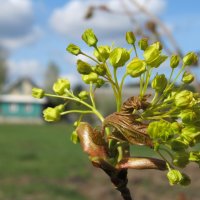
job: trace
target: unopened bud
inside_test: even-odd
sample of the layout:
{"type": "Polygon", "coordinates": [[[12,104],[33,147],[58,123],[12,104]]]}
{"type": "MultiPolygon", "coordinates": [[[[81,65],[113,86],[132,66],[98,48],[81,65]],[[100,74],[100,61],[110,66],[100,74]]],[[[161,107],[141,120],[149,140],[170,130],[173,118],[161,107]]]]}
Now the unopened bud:
{"type": "Polygon", "coordinates": [[[185,66],[190,66],[196,64],[198,60],[198,58],[197,54],[193,52],[190,52],[183,57],[183,62],[185,66]]]}
{"type": "Polygon", "coordinates": [[[98,88],[102,87],[105,83],[105,81],[103,79],[99,78],[98,78],[96,82],[96,87],[98,88]]]}
{"type": "Polygon", "coordinates": [[[55,107],[55,109],[57,109],[60,113],[64,111],[65,107],[65,105],[61,104],[55,107]]]}
{"type": "Polygon", "coordinates": [[[147,132],[152,139],[155,140],[163,141],[165,142],[169,140],[173,137],[174,134],[171,128],[171,123],[161,120],[159,121],[154,121],[149,124],[147,130],[147,132]]]}
{"type": "Polygon", "coordinates": [[[128,63],[126,71],[128,72],[126,73],[133,77],[139,77],[142,73],[146,71],[146,63],[142,60],[140,60],[140,59],[136,57],[137,58],[135,58],[129,63],[128,63]]]}
{"type": "Polygon", "coordinates": [[[80,99],[85,100],[88,98],[89,94],[87,91],[81,91],[78,95],[80,99]]]}
{"type": "Polygon", "coordinates": [[[126,40],[128,44],[130,44],[134,45],[136,40],[134,33],[130,31],[131,32],[126,32],[126,40]]]}
{"type": "Polygon", "coordinates": [[[94,50],[94,56],[99,60],[97,61],[104,62],[108,59],[110,52],[110,47],[108,46],[99,46],[97,51],[97,49],[94,50]]]}
{"type": "Polygon", "coordinates": [[[40,99],[44,97],[45,93],[43,89],[39,88],[32,88],[32,95],[35,99],[36,98],[40,99]]]}
{"type": "Polygon", "coordinates": [[[182,122],[188,124],[186,123],[191,123],[195,121],[197,119],[197,115],[196,114],[193,110],[187,109],[186,110],[182,110],[180,114],[179,115],[180,119],[181,117],[182,122]]]}
{"type": "Polygon", "coordinates": [[[92,72],[90,74],[86,75],[82,75],[82,79],[86,84],[90,84],[90,82],[95,83],[96,83],[97,79],[98,79],[98,75],[96,73],[92,72]]]}
{"type": "Polygon", "coordinates": [[[81,52],[80,47],[78,47],[78,46],[73,44],[69,44],[67,48],[66,49],[68,52],[74,55],[79,55],[81,52]]]}
{"type": "Polygon", "coordinates": [[[138,45],[141,50],[145,51],[148,46],[148,38],[143,38],[139,40],[138,45]]]}
{"type": "Polygon", "coordinates": [[[161,92],[166,88],[167,84],[167,80],[164,74],[160,74],[162,75],[156,75],[153,80],[151,85],[153,89],[154,89],[158,92],[161,92]]]}
{"type": "Polygon", "coordinates": [[[86,62],[85,62],[81,60],[77,60],[77,71],[81,74],[90,74],[88,73],[92,72],[92,68],[91,65],[86,62]]]}
{"type": "Polygon", "coordinates": [[[100,64],[96,66],[94,71],[98,74],[98,75],[103,76],[106,74],[106,68],[105,64],[100,64]]]}
{"type": "Polygon", "coordinates": [[[190,105],[193,100],[193,94],[192,92],[187,90],[184,90],[176,94],[175,99],[175,105],[178,107],[186,107],[190,105]]]}
{"type": "Polygon", "coordinates": [[[144,55],[145,60],[149,66],[157,68],[158,67],[167,59],[167,56],[163,55],[161,55],[161,51],[159,50],[159,46],[155,44],[154,44],[152,45],[151,45],[145,50],[143,55],[144,55]]]}
{"type": "Polygon", "coordinates": [[[187,84],[191,84],[189,83],[193,82],[194,78],[194,75],[189,72],[184,72],[182,79],[182,83],[183,82],[187,84]]]}
{"type": "Polygon", "coordinates": [[[70,84],[69,80],[61,78],[60,78],[54,83],[53,88],[53,90],[56,94],[60,95],[64,95],[66,93],[65,90],[69,90],[70,88],[70,84]]]}
{"type": "Polygon", "coordinates": [[[83,33],[82,38],[85,42],[87,44],[89,45],[87,46],[96,46],[96,45],[98,41],[98,40],[92,29],[88,29],[83,33]]]}
{"type": "Polygon", "coordinates": [[[176,68],[179,64],[180,60],[180,56],[176,55],[172,55],[170,61],[170,67],[172,68],[176,68]]]}
{"type": "Polygon", "coordinates": [[[124,66],[127,61],[128,61],[130,57],[130,53],[124,48],[115,48],[110,54],[109,59],[112,66],[115,67],[115,68],[124,66]]]}
{"type": "Polygon", "coordinates": [[[188,126],[184,126],[186,127],[182,129],[181,138],[182,136],[183,140],[189,144],[189,146],[193,146],[200,142],[200,128],[198,126],[190,125],[186,125],[188,126]]]}
{"type": "Polygon", "coordinates": [[[73,143],[76,144],[80,141],[79,140],[78,135],[76,131],[73,131],[71,135],[71,138],[70,138],[73,143]]]}
{"type": "Polygon", "coordinates": [[[183,180],[183,176],[180,171],[176,170],[171,170],[167,173],[167,177],[169,181],[170,185],[181,184],[179,183],[183,180]]]}
{"type": "Polygon", "coordinates": [[[154,46],[159,50],[162,50],[163,48],[162,44],[158,41],[154,43],[151,45],[154,46]]]}
{"type": "Polygon", "coordinates": [[[51,107],[46,108],[43,112],[43,114],[45,121],[52,122],[59,121],[60,119],[60,114],[59,110],[51,107]]]}

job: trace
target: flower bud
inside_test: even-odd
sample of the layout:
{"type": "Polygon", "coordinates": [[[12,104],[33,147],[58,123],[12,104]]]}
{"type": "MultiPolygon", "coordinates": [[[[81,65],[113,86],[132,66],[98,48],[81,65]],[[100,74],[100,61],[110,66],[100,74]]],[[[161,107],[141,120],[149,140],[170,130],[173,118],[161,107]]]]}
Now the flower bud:
{"type": "Polygon", "coordinates": [[[69,90],[70,88],[70,84],[69,80],[61,78],[60,78],[54,83],[53,88],[53,90],[56,94],[60,95],[64,95],[66,93],[65,90],[69,90]]]}
{"type": "Polygon", "coordinates": [[[163,48],[162,44],[158,41],[154,43],[150,46],[155,46],[158,50],[162,50],[163,48]]]}
{"type": "Polygon", "coordinates": [[[73,131],[71,135],[71,138],[70,138],[73,143],[76,144],[80,141],[79,140],[78,135],[76,131],[73,131]]]}
{"type": "Polygon", "coordinates": [[[186,125],[188,126],[184,126],[186,127],[182,129],[181,137],[182,137],[184,141],[188,143],[190,146],[194,146],[196,144],[200,142],[200,128],[198,126],[190,125],[186,125]]]}
{"type": "Polygon", "coordinates": [[[186,110],[182,110],[180,114],[179,115],[179,116],[182,120],[182,122],[188,124],[186,123],[191,123],[195,121],[197,119],[197,115],[196,114],[193,110],[187,109],[186,110]]]}
{"type": "Polygon", "coordinates": [[[97,49],[94,50],[94,56],[99,60],[97,61],[104,62],[108,59],[110,52],[110,47],[108,46],[99,46],[97,51],[97,49]]]}
{"type": "Polygon", "coordinates": [[[149,66],[157,68],[158,67],[167,59],[167,56],[163,55],[161,55],[161,51],[159,50],[159,46],[155,44],[154,44],[152,45],[151,45],[145,50],[143,55],[144,55],[145,60],[149,66]]]}
{"type": "Polygon", "coordinates": [[[87,46],[96,46],[96,45],[98,41],[98,40],[92,29],[88,29],[83,33],[82,38],[85,42],[87,44],[89,45],[87,46]]]}
{"type": "Polygon", "coordinates": [[[92,72],[92,68],[91,65],[86,62],[83,61],[79,59],[78,61],[77,59],[77,71],[81,74],[88,74],[92,72]]]}
{"type": "Polygon", "coordinates": [[[130,53],[124,48],[115,48],[110,54],[109,59],[112,66],[115,67],[115,68],[124,66],[127,61],[128,61],[130,57],[130,53]]]}
{"type": "Polygon", "coordinates": [[[130,31],[131,32],[126,32],[126,40],[128,44],[130,44],[134,45],[136,40],[134,33],[130,31]]]}
{"type": "Polygon", "coordinates": [[[167,84],[167,80],[164,74],[160,74],[162,75],[156,75],[153,80],[151,85],[153,89],[154,89],[158,92],[161,92],[166,88],[167,84]]]}
{"type": "Polygon", "coordinates": [[[60,114],[59,110],[51,107],[46,108],[43,112],[43,114],[45,121],[52,122],[59,121],[60,119],[60,114]]]}
{"type": "Polygon", "coordinates": [[[141,50],[145,51],[147,49],[148,45],[148,38],[141,38],[143,39],[139,40],[138,45],[141,50]]]}
{"type": "Polygon", "coordinates": [[[180,92],[175,95],[175,104],[176,106],[181,108],[188,107],[191,103],[193,100],[193,94],[192,92],[187,90],[184,90],[180,92]]]}
{"type": "Polygon", "coordinates": [[[190,52],[183,57],[183,62],[185,66],[188,66],[196,64],[198,60],[198,58],[197,54],[194,53],[194,52],[190,52]]]}
{"type": "Polygon", "coordinates": [[[138,58],[137,56],[136,58],[135,58],[129,63],[128,64],[126,69],[127,73],[128,74],[133,77],[139,77],[142,73],[146,71],[146,63],[138,58]]]}
{"type": "Polygon", "coordinates": [[[85,100],[88,98],[89,94],[87,91],[81,91],[78,95],[80,99],[85,100]]]}
{"type": "Polygon", "coordinates": [[[146,50],[144,52],[144,57],[147,62],[147,63],[151,63],[160,56],[160,52],[158,48],[155,46],[149,45],[151,46],[148,46],[146,50]]]}
{"type": "Polygon", "coordinates": [[[75,127],[77,127],[79,125],[79,121],[75,121],[73,125],[75,127]]]}
{"type": "Polygon", "coordinates": [[[105,81],[103,79],[99,78],[98,78],[96,82],[96,87],[99,88],[105,84],[105,81]]]}
{"type": "Polygon", "coordinates": [[[179,183],[183,180],[183,176],[180,171],[176,170],[171,170],[167,173],[167,177],[169,181],[170,185],[181,184],[179,183]]]}
{"type": "Polygon", "coordinates": [[[73,44],[69,44],[67,48],[66,49],[68,52],[74,55],[77,55],[81,54],[80,46],[79,48],[78,46],[73,44]]]}
{"type": "Polygon", "coordinates": [[[96,66],[94,71],[98,74],[98,75],[103,76],[106,74],[106,68],[105,64],[100,64],[96,66]]]}
{"type": "Polygon", "coordinates": [[[173,164],[178,167],[182,168],[186,167],[186,166],[189,162],[189,154],[185,152],[186,153],[182,152],[180,153],[175,155],[174,159],[173,160],[173,164]]]}
{"type": "Polygon", "coordinates": [[[191,84],[189,83],[193,82],[194,78],[194,75],[189,72],[184,72],[184,73],[182,77],[182,82],[186,83],[187,84],[191,84]]]}
{"type": "Polygon", "coordinates": [[[97,79],[98,79],[98,75],[96,73],[92,72],[90,74],[86,75],[82,75],[82,79],[86,84],[90,84],[90,82],[95,83],[96,83],[97,79]]]}
{"type": "Polygon", "coordinates": [[[160,121],[156,121],[152,122],[148,125],[147,132],[152,139],[154,140],[158,140],[160,142],[165,142],[171,139],[174,135],[174,134],[171,128],[171,124],[168,122],[162,120],[160,121]]]}
{"type": "Polygon", "coordinates": [[[60,113],[64,111],[65,107],[65,105],[61,104],[55,107],[55,109],[57,109],[60,113]]]}
{"type": "Polygon", "coordinates": [[[176,68],[179,64],[180,60],[180,56],[178,55],[172,55],[170,61],[170,67],[172,68],[176,68]]]}
{"type": "Polygon", "coordinates": [[[44,97],[45,93],[43,89],[39,88],[32,88],[32,95],[35,99],[36,98],[40,99],[44,97]]]}

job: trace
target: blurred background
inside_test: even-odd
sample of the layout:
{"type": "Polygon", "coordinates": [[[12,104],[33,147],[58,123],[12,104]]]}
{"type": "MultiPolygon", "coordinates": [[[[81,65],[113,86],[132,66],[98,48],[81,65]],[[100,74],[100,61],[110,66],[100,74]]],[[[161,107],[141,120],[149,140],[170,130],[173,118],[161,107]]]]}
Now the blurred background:
{"type": "MultiPolygon", "coordinates": [[[[115,191],[105,175],[99,170],[92,167],[78,145],[74,145],[70,140],[70,135],[73,129],[72,123],[74,116],[65,119],[61,124],[45,124],[42,118],[42,109],[46,106],[56,103],[46,99],[37,101],[31,97],[31,87],[42,87],[47,91],[51,91],[51,86],[58,77],[64,77],[69,79],[74,90],[79,91],[84,87],[80,81],[80,77],[76,72],[76,58],[65,51],[66,47],[69,43],[74,43],[80,46],[83,51],[89,53],[93,52],[81,40],[81,35],[86,28],[92,28],[98,37],[101,44],[113,44],[126,47],[125,35],[126,31],[132,31],[139,37],[148,37],[151,42],[158,41],[162,42],[166,54],[178,53],[182,56],[191,51],[200,52],[200,44],[199,40],[200,30],[200,1],[196,0],[189,1],[184,0],[66,0],[0,0],[0,138],[0,200],[85,200],[99,200],[103,196],[105,200],[120,199],[119,194],[115,191]]],[[[186,188],[178,187],[170,187],[164,174],[160,172],[146,171],[141,172],[135,171],[129,171],[129,186],[136,199],[145,200],[167,199],[186,200],[200,200],[200,195],[199,191],[200,179],[199,169],[195,166],[189,165],[186,170],[192,179],[192,184],[186,188]]],[[[97,95],[107,94],[106,105],[99,102],[99,106],[105,115],[113,110],[112,95],[108,88],[103,88],[97,95]]],[[[189,70],[197,75],[192,87],[193,90],[200,91],[200,67],[198,63],[189,70]]],[[[126,85],[127,89],[125,95],[129,96],[137,93],[138,89],[137,81],[127,79],[126,85]]],[[[151,151],[142,147],[133,148],[134,155],[154,155],[151,151]]],[[[169,75],[167,66],[162,66],[159,70],[169,75]]]]}

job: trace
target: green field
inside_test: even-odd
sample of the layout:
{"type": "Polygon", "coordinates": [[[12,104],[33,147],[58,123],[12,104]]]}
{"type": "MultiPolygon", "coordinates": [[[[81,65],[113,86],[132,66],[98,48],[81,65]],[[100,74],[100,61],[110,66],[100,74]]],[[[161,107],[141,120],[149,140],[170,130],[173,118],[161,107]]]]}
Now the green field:
{"type": "Polygon", "coordinates": [[[79,145],[73,145],[69,139],[72,127],[68,125],[1,125],[0,128],[0,200],[15,200],[32,199],[31,196],[38,200],[69,199],[75,200],[80,199],[85,199],[74,189],[66,181],[75,176],[85,180],[89,175],[87,168],[89,164],[87,160],[87,156],[82,153],[79,145]]]}
{"type": "MultiPolygon", "coordinates": [[[[24,200],[33,198],[35,200],[68,199],[72,200],[85,199],[73,185],[77,183],[71,184],[70,180],[75,180],[87,182],[90,179],[91,173],[90,174],[91,166],[86,155],[81,150],[80,145],[74,145],[70,140],[70,134],[72,131],[72,126],[64,124],[45,124],[41,125],[1,125],[0,128],[0,200],[24,200]]],[[[138,154],[142,155],[146,150],[142,148],[134,149],[134,155],[138,154]]],[[[153,152],[149,152],[150,155],[153,152]]]]}
{"type": "MultiPolygon", "coordinates": [[[[0,125],[0,200],[86,200],[93,199],[98,200],[102,199],[102,195],[104,195],[104,200],[121,199],[117,191],[116,192],[106,176],[99,170],[92,167],[87,157],[81,150],[80,145],[74,145],[70,140],[70,134],[73,126],[65,124],[44,124],[42,125],[0,125]],[[95,193],[99,194],[97,197],[95,193]]],[[[129,184],[131,191],[136,192],[135,197],[141,200],[155,200],[160,199],[164,200],[171,199],[179,200],[179,195],[183,194],[193,200],[197,200],[200,198],[198,192],[200,181],[199,167],[195,166],[190,166],[187,170],[189,175],[192,175],[192,179],[193,183],[188,188],[176,187],[170,187],[165,176],[165,173],[147,170],[143,171],[138,171],[130,170],[129,175],[129,184]]],[[[140,155],[151,156],[154,152],[148,148],[134,146],[131,151],[135,156],[140,155]]]]}

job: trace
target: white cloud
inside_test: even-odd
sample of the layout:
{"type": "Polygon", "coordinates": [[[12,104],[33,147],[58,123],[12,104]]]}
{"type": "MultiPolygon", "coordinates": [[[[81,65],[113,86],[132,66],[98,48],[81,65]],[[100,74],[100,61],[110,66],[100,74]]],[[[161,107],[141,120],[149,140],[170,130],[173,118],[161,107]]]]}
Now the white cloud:
{"type": "MultiPolygon", "coordinates": [[[[120,2],[121,1],[115,0],[104,1],[96,0],[92,0],[94,1],[88,0],[84,1],[80,0],[73,0],[68,3],[63,7],[55,9],[49,21],[52,28],[57,32],[68,37],[70,39],[76,39],[80,38],[80,34],[87,28],[93,28],[97,34],[99,36],[105,39],[113,39],[117,40],[128,30],[132,29],[133,26],[127,16],[124,15],[107,13],[108,12],[97,11],[92,19],[86,20],[85,21],[84,17],[87,11],[89,5],[101,5],[105,3],[110,10],[122,12],[123,11],[123,7],[120,2]]],[[[146,6],[146,8],[155,14],[159,14],[163,10],[165,6],[165,0],[152,0],[147,4],[145,0],[141,0],[140,3],[146,6]]],[[[143,17],[136,12],[136,8],[127,1],[127,7],[141,20],[145,18],[143,17]]]]}
{"type": "Polygon", "coordinates": [[[32,1],[30,0],[0,0],[1,5],[0,8],[0,46],[3,46],[4,48],[11,49],[20,47],[26,45],[35,41],[41,36],[41,32],[40,28],[35,25],[34,24],[34,17],[32,1]]]}
{"type": "Polygon", "coordinates": [[[9,60],[7,61],[8,71],[8,79],[13,82],[14,81],[20,78],[24,77],[28,77],[35,80],[37,83],[41,83],[44,73],[45,68],[43,67],[39,61],[35,60],[22,60],[18,61],[14,60],[9,60]]]}
{"type": "Polygon", "coordinates": [[[38,40],[43,34],[43,32],[39,27],[35,26],[32,29],[32,31],[30,33],[23,35],[19,37],[14,37],[0,38],[0,45],[6,48],[6,49],[10,49],[10,50],[18,48],[26,45],[31,44],[38,40]]]}

